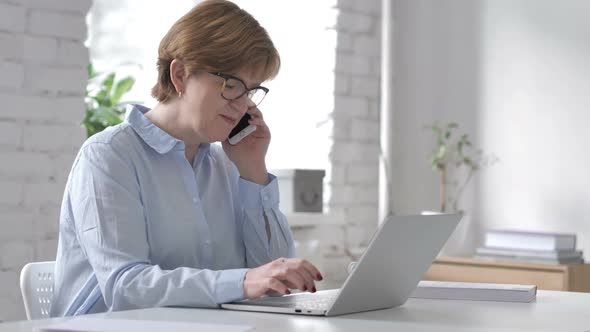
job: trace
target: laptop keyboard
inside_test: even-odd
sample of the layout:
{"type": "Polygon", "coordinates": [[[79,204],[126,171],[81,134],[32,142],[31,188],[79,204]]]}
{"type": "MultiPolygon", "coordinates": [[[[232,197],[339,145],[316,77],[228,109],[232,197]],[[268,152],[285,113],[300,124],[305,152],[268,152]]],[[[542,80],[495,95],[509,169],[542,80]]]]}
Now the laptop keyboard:
{"type": "Polygon", "coordinates": [[[322,291],[324,292],[312,293],[301,293],[288,296],[274,297],[267,297],[256,300],[250,300],[246,302],[241,302],[241,303],[250,305],[271,306],[290,308],[297,308],[315,310],[328,310],[330,306],[337,296],[337,292],[331,291],[322,291]]]}
{"type": "Polygon", "coordinates": [[[317,310],[327,310],[334,300],[336,298],[333,296],[317,296],[319,297],[298,300],[290,303],[292,308],[312,309],[317,310]]]}

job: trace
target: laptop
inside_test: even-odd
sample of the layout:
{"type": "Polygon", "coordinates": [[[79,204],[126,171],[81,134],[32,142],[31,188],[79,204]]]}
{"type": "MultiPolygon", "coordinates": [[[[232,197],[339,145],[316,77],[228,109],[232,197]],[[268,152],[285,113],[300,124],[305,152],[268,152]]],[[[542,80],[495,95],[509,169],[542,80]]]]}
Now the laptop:
{"type": "Polygon", "coordinates": [[[268,296],[256,299],[223,304],[221,308],[235,310],[321,316],[333,316],[394,307],[404,304],[410,296],[427,270],[462,218],[462,214],[436,214],[434,215],[390,216],[383,222],[373,237],[368,247],[340,289],[325,290],[314,293],[300,293],[282,296],[268,296]]]}

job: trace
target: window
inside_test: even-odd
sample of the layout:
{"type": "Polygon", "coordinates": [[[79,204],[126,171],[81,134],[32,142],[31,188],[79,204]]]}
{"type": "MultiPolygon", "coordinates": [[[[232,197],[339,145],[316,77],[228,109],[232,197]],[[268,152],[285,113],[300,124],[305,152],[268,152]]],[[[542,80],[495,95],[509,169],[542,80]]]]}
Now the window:
{"type": "MultiPolygon", "coordinates": [[[[235,0],[236,4],[250,12],[266,28],[280,53],[282,62],[281,72],[275,80],[264,83],[271,90],[260,107],[273,134],[273,140],[267,156],[267,164],[270,169],[283,168],[328,168],[331,130],[329,116],[333,109],[334,69],[336,42],[336,32],[332,27],[336,24],[337,11],[334,7],[337,1],[319,1],[235,0]]],[[[89,16],[89,45],[92,60],[98,70],[116,70],[120,75],[131,74],[137,78],[137,83],[126,99],[142,102],[150,107],[156,104],[149,92],[156,80],[156,68],[157,50],[159,42],[173,22],[190,9],[194,3],[186,0],[175,0],[142,2],[141,7],[135,7],[139,3],[129,0],[103,0],[95,2],[89,16]]]]}

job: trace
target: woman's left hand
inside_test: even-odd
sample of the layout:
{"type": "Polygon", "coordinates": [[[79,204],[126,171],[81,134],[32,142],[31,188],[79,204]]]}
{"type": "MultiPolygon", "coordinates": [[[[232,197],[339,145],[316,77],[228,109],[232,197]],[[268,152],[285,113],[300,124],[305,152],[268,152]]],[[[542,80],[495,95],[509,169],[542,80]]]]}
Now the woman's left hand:
{"type": "Polygon", "coordinates": [[[251,116],[249,123],[257,126],[255,131],[241,140],[237,145],[230,145],[227,139],[221,143],[223,148],[229,158],[237,167],[242,178],[251,182],[257,183],[262,185],[266,185],[268,180],[268,175],[265,162],[265,157],[270,143],[271,135],[270,131],[263,118],[262,112],[256,107],[252,107],[247,111],[251,116]]]}

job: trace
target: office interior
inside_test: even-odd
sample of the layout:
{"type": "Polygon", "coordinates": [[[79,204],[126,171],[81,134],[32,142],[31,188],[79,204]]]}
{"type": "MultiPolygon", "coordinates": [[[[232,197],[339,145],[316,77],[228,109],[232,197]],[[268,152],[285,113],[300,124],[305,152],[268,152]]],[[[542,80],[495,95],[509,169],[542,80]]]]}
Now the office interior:
{"type": "MultiPolygon", "coordinates": [[[[590,40],[590,2],[582,0],[441,0],[343,0],[309,1],[234,0],[265,25],[283,59],[280,75],[268,84],[271,90],[262,109],[274,135],[266,161],[271,170],[322,170],[321,189],[321,211],[284,211],[290,222],[298,254],[318,265],[325,278],[319,289],[340,287],[349,274],[348,265],[360,258],[386,216],[441,212],[441,191],[445,191],[445,212],[463,212],[463,219],[437,258],[439,266],[425,274],[425,278],[475,282],[536,283],[538,279],[526,279],[497,267],[508,266],[530,270],[527,262],[479,261],[473,258],[489,230],[499,229],[576,235],[576,250],[590,253],[590,178],[585,136],[589,135],[590,40]],[[464,152],[478,168],[474,171],[450,161],[443,190],[440,172],[431,161],[440,147],[432,127],[446,128],[453,123],[453,139],[466,135],[470,142],[464,152]],[[495,268],[463,277],[442,266],[495,268]]],[[[0,322],[26,320],[19,279],[22,268],[29,263],[55,260],[59,228],[58,221],[63,192],[72,163],[88,132],[81,125],[86,112],[85,93],[89,85],[88,64],[101,73],[116,73],[118,78],[133,77],[137,83],[121,100],[154,106],[149,91],[155,80],[155,58],[158,42],[173,22],[200,1],[68,0],[40,1],[0,0],[0,227],[0,322]]],[[[545,269],[536,262],[531,269],[560,271],[567,280],[569,272],[583,281],[577,286],[562,280],[539,285],[539,289],[590,292],[590,270],[583,261],[572,265],[550,264],[545,269]]],[[[288,176],[283,181],[298,181],[288,176]]]]}

